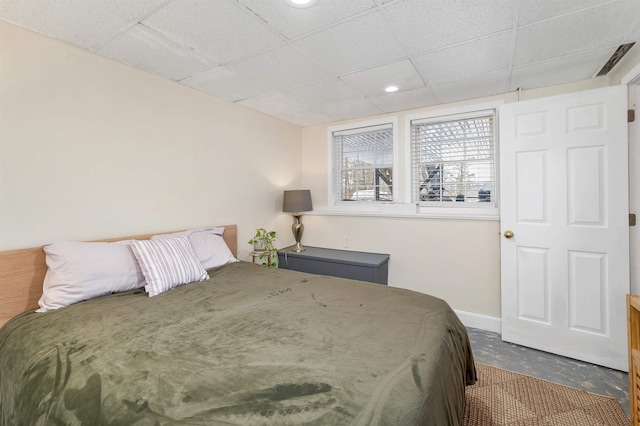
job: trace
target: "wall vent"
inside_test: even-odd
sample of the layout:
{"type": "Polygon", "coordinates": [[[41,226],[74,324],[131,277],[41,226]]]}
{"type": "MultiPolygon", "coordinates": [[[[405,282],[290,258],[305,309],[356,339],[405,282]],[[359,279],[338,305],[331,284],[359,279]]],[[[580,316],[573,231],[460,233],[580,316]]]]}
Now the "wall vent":
{"type": "Polygon", "coordinates": [[[602,68],[596,76],[602,76],[607,75],[622,58],[630,49],[634,46],[635,42],[624,44],[619,46],[602,68]]]}

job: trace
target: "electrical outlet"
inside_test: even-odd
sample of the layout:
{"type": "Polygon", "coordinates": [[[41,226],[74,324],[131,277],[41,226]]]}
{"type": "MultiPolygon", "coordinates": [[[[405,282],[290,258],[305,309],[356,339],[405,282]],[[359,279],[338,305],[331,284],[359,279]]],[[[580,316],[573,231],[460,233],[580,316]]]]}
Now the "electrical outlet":
{"type": "Polygon", "coordinates": [[[349,248],[350,246],[350,241],[351,237],[349,236],[343,236],[343,247],[345,248],[349,248]]]}

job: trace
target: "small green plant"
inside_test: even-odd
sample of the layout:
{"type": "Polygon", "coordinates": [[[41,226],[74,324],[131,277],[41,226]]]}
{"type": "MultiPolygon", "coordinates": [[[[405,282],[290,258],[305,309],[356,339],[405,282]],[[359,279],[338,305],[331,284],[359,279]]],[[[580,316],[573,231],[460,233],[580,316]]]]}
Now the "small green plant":
{"type": "Polygon", "coordinates": [[[259,253],[259,258],[263,265],[276,268],[278,264],[277,248],[275,248],[274,244],[276,237],[276,231],[268,231],[263,228],[256,228],[256,233],[252,239],[248,243],[253,245],[254,249],[254,252],[259,253]]]}

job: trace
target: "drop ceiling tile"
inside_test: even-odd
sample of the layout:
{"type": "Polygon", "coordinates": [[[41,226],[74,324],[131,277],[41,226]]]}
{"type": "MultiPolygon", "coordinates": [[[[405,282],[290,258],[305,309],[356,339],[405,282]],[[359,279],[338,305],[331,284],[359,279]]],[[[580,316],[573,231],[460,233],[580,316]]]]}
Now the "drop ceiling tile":
{"type": "Polygon", "coordinates": [[[438,102],[431,88],[426,87],[418,89],[393,93],[369,99],[369,101],[385,112],[395,112],[428,106],[437,104],[438,102]]]}
{"type": "Polygon", "coordinates": [[[180,83],[217,96],[230,101],[237,101],[253,97],[270,91],[270,88],[259,82],[231,70],[225,66],[221,66],[183,80],[180,83]]]}
{"type": "Polygon", "coordinates": [[[321,28],[375,7],[374,0],[323,0],[309,8],[297,8],[289,5],[283,0],[274,0],[270,1],[260,0],[238,0],[254,13],[289,39],[315,31],[321,28]]]}
{"type": "Polygon", "coordinates": [[[535,1],[526,1],[520,2],[520,9],[518,25],[525,25],[537,21],[547,19],[560,14],[568,13],[609,1],[610,0],[564,0],[560,1],[556,0],[537,0],[535,1]]]}
{"type": "Polygon", "coordinates": [[[526,65],[513,68],[509,90],[512,91],[520,87],[524,89],[536,88],[567,83],[590,78],[601,69],[615,50],[615,48],[607,48],[576,55],[562,57],[554,60],[526,65]]]}
{"type": "Polygon", "coordinates": [[[319,67],[295,48],[289,45],[285,45],[228,65],[230,70],[257,82],[262,86],[270,88],[262,93],[296,87],[329,78],[330,74],[319,67]]]}
{"type": "Polygon", "coordinates": [[[312,110],[311,106],[309,103],[287,96],[285,93],[279,92],[269,94],[236,102],[239,104],[266,114],[280,117],[283,116],[291,116],[297,113],[308,112],[312,110]]]}
{"type": "Polygon", "coordinates": [[[319,111],[310,110],[310,111],[295,112],[290,114],[277,116],[279,118],[283,120],[297,125],[301,127],[330,122],[336,119],[319,111]]]}
{"type": "Polygon", "coordinates": [[[434,93],[440,103],[446,103],[489,96],[506,93],[508,85],[509,69],[499,71],[479,76],[475,76],[462,80],[443,83],[432,87],[434,93]]]}
{"type": "Polygon", "coordinates": [[[288,90],[283,93],[291,99],[294,99],[300,102],[304,102],[308,104],[312,107],[316,107],[361,98],[357,92],[340,80],[335,78],[288,90]]]}
{"type": "Polygon", "coordinates": [[[638,17],[640,13],[640,1],[623,1],[610,3],[540,22],[518,29],[516,40],[514,60],[514,66],[523,65],[602,48],[616,46],[626,42],[639,40],[640,36],[640,27],[638,17]]]}
{"type": "Polygon", "coordinates": [[[299,48],[315,61],[332,71],[337,75],[357,71],[400,59],[406,55],[381,16],[379,12],[369,13],[318,32],[294,42],[299,48]]]}
{"type": "Polygon", "coordinates": [[[401,91],[416,89],[425,86],[424,82],[412,64],[410,60],[406,59],[377,67],[341,76],[340,79],[356,90],[362,96],[367,98],[380,96],[385,93],[383,89],[387,86],[392,84],[399,86],[401,91]]]}
{"type": "Polygon", "coordinates": [[[192,50],[165,39],[157,33],[141,25],[137,25],[99,48],[95,52],[113,59],[176,81],[205,70],[215,65],[212,60],[198,55],[192,50]]]}
{"type": "Polygon", "coordinates": [[[247,107],[282,119],[300,125],[307,125],[379,114],[383,112],[370,103],[360,98],[340,81],[336,80],[329,80],[312,85],[283,92],[278,92],[240,101],[239,104],[247,107]],[[328,93],[320,93],[324,88],[328,93]]]}
{"type": "Polygon", "coordinates": [[[513,27],[513,1],[509,0],[478,1],[458,0],[406,0],[387,5],[383,11],[393,30],[403,41],[411,54],[421,53],[506,30],[513,27]]]}
{"type": "Polygon", "coordinates": [[[47,36],[89,49],[110,38],[128,24],[127,20],[83,0],[3,0],[0,4],[0,17],[7,22],[36,31],[47,36]]]}
{"type": "Polygon", "coordinates": [[[445,48],[414,57],[413,61],[418,71],[428,84],[437,84],[445,81],[458,80],[474,75],[500,70],[508,67],[512,57],[511,46],[512,34],[510,30],[500,34],[445,48]]]}
{"type": "Polygon", "coordinates": [[[354,99],[326,105],[318,108],[320,112],[331,116],[333,120],[345,120],[357,118],[368,117],[383,113],[384,111],[365,99],[354,99]]]}
{"type": "Polygon", "coordinates": [[[127,19],[134,19],[143,17],[171,0],[134,0],[136,1],[128,0],[90,0],[95,4],[117,15],[127,19]]]}
{"type": "Polygon", "coordinates": [[[272,31],[258,18],[242,7],[237,6],[234,2],[223,0],[212,1],[208,0],[175,0],[145,19],[142,23],[176,42],[193,48],[200,53],[210,57],[219,63],[225,63],[245,57],[283,42],[282,38],[272,31]]]}
{"type": "MultiPolygon", "coordinates": [[[[331,79],[306,86],[280,92],[276,92],[240,101],[239,104],[263,112],[272,111],[279,117],[286,116],[290,117],[296,114],[306,113],[307,115],[312,111],[320,106],[353,100],[359,98],[358,94],[340,80],[336,79],[331,79]]],[[[330,119],[336,119],[331,116],[330,119]]]]}

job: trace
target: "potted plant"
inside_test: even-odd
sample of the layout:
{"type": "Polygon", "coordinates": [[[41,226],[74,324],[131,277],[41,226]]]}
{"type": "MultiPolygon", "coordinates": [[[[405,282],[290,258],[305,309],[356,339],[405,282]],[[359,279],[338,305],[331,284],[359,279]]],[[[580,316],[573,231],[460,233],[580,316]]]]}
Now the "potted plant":
{"type": "Polygon", "coordinates": [[[253,245],[255,253],[258,253],[258,257],[263,262],[260,264],[271,267],[277,267],[278,261],[277,250],[274,246],[276,235],[276,231],[268,231],[263,228],[256,228],[256,233],[252,239],[248,243],[253,245]]]}

